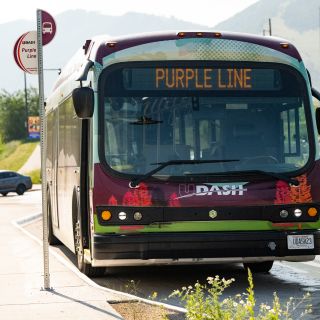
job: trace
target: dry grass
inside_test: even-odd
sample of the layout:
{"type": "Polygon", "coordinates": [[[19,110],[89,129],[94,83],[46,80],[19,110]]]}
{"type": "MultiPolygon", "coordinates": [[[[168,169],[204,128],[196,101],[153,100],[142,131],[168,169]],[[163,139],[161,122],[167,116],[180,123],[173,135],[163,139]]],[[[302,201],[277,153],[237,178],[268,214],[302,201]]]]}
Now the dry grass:
{"type": "Polygon", "coordinates": [[[151,305],[142,302],[134,301],[129,301],[123,302],[119,301],[121,302],[116,302],[110,303],[115,310],[126,320],[185,320],[185,314],[179,312],[166,309],[163,307],[151,305]]]}
{"type": "Polygon", "coordinates": [[[36,146],[39,142],[28,142],[24,143],[13,141],[4,146],[4,148],[0,156],[0,170],[9,170],[18,171],[28,159],[34,150],[36,146]]]}

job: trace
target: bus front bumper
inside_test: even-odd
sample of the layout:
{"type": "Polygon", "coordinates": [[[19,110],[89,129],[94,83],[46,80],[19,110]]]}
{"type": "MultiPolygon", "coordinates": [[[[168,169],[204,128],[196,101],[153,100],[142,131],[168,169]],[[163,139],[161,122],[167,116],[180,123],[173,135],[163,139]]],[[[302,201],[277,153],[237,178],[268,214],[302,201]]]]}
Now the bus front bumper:
{"type": "Polygon", "coordinates": [[[177,233],[119,234],[110,234],[106,235],[94,234],[92,253],[92,265],[97,266],[145,265],[150,264],[178,264],[201,263],[244,262],[255,262],[271,260],[304,261],[309,261],[314,259],[315,255],[320,254],[320,231],[316,230],[303,230],[299,231],[266,231],[234,232],[199,232],[177,233]],[[302,244],[302,247],[292,249],[292,244],[288,245],[289,239],[295,238],[313,240],[313,244],[302,244]],[[314,248],[304,248],[307,246],[314,248]]]}

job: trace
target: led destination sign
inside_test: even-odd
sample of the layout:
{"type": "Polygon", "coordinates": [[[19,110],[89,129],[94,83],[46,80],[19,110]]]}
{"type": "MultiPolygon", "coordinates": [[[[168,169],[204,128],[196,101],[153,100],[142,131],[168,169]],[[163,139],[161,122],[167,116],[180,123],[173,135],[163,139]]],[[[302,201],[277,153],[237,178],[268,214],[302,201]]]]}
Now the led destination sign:
{"type": "Polygon", "coordinates": [[[209,90],[218,91],[229,90],[252,91],[281,90],[280,74],[278,70],[270,69],[234,68],[194,68],[180,67],[174,68],[156,67],[154,68],[127,68],[123,69],[124,88],[127,90],[177,90],[209,90]]]}

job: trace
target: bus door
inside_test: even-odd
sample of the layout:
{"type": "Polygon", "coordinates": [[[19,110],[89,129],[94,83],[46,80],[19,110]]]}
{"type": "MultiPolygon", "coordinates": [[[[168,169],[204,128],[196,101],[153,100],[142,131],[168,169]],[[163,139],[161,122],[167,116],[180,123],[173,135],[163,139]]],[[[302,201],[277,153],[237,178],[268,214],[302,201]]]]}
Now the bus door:
{"type": "Polygon", "coordinates": [[[52,222],[54,226],[58,228],[59,227],[58,210],[58,204],[57,187],[57,183],[58,161],[58,147],[59,135],[57,134],[59,126],[59,111],[57,108],[54,112],[53,124],[53,128],[52,151],[53,156],[52,157],[52,187],[51,191],[52,203],[52,209],[51,207],[52,215],[52,222]]]}

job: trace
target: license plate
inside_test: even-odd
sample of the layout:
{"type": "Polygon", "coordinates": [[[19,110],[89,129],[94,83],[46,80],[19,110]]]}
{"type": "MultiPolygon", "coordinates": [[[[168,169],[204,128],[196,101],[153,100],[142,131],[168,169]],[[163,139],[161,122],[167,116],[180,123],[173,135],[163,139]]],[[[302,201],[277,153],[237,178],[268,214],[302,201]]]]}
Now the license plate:
{"type": "Polygon", "coordinates": [[[314,249],[314,236],[312,235],[288,235],[287,237],[288,249],[314,249]]]}

